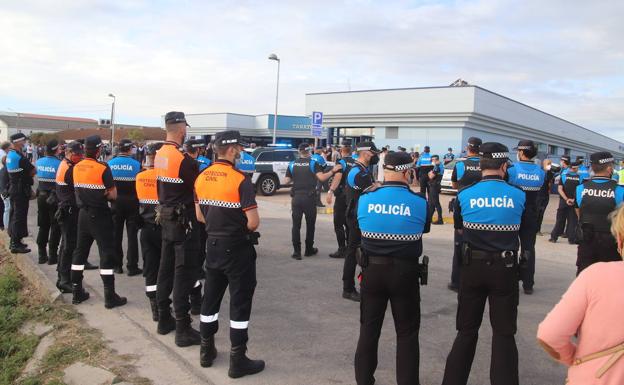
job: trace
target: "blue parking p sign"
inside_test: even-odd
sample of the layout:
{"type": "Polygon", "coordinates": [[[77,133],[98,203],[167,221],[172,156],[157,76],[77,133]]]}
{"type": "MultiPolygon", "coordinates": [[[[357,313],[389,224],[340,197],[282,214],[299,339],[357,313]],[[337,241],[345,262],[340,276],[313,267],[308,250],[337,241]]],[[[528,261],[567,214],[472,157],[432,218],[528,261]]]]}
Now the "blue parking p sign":
{"type": "Polygon", "coordinates": [[[323,114],[324,113],[315,111],[315,112],[312,113],[312,125],[315,126],[322,126],[323,122],[323,114]]]}

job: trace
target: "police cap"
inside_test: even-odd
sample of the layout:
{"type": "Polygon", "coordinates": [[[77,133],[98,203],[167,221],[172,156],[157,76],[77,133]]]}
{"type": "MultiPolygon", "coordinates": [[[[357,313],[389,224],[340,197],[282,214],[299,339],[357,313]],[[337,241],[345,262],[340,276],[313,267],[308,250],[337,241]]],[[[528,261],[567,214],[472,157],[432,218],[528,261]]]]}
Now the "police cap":
{"type": "Polygon", "coordinates": [[[500,143],[494,142],[487,142],[479,145],[479,154],[484,158],[494,159],[509,160],[509,151],[508,147],[500,143]]]}
{"type": "Polygon", "coordinates": [[[202,139],[188,139],[184,144],[184,146],[188,148],[192,148],[196,149],[201,148],[206,146],[205,141],[202,139]]]}
{"type": "Polygon", "coordinates": [[[126,151],[130,150],[134,146],[133,142],[129,139],[122,139],[119,143],[119,149],[122,151],[126,151]]]}
{"type": "Polygon", "coordinates": [[[54,139],[52,139],[46,143],[46,151],[48,152],[52,152],[56,151],[59,147],[59,143],[58,140],[54,139]]]}
{"type": "Polygon", "coordinates": [[[301,151],[309,151],[310,147],[308,143],[301,143],[300,145],[299,143],[298,150],[301,151]]]}
{"type": "Polygon", "coordinates": [[[468,146],[474,149],[478,150],[479,148],[482,144],[483,143],[481,139],[477,137],[470,137],[467,142],[468,146]]]}
{"type": "Polygon", "coordinates": [[[536,147],[535,143],[531,140],[522,140],[520,141],[519,141],[517,146],[513,149],[516,150],[534,150],[536,147]]]}
{"type": "Polygon", "coordinates": [[[570,156],[564,155],[560,157],[560,160],[563,161],[567,162],[568,164],[572,161],[571,160],[570,156]]]}
{"type": "Polygon", "coordinates": [[[358,143],[356,146],[356,151],[370,151],[374,153],[378,153],[380,152],[372,141],[365,141],[358,143]]]}
{"type": "Polygon", "coordinates": [[[27,139],[27,136],[24,134],[20,132],[18,133],[16,133],[10,136],[10,139],[11,143],[17,143],[23,141],[27,139]]]}
{"type": "Polygon", "coordinates": [[[186,115],[182,112],[176,111],[170,111],[172,112],[168,112],[165,116],[165,123],[168,124],[184,123],[188,126],[190,127],[187,122],[185,116],[186,115]]]}
{"type": "Polygon", "coordinates": [[[85,148],[88,150],[93,150],[98,148],[102,146],[102,141],[100,136],[98,135],[93,135],[86,138],[85,139],[85,148]]]}
{"type": "Polygon", "coordinates": [[[82,143],[78,141],[73,141],[68,144],[67,143],[66,149],[67,149],[73,153],[78,154],[83,154],[84,152],[84,148],[82,143]]]}
{"type": "Polygon", "coordinates": [[[224,131],[216,132],[214,139],[214,143],[218,146],[223,146],[228,145],[237,144],[244,147],[247,146],[247,143],[243,142],[241,138],[240,132],[237,130],[228,130],[224,131]]]}
{"type": "Polygon", "coordinates": [[[572,162],[570,163],[570,167],[578,167],[583,164],[581,163],[583,162],[576,160],[578,161],[572,162]]]}
{"type": "Polygon", "coordinates": [[[590,160],[591,164],[595,164],[600,165],[604,164],[613,163],[614,162],[614,158],[612,154],[611,153],[606,151],[601,151],[603,152],[597,152],[590,155],[590,160]]]}
{"type": "Polygon", "coordinates": [[[405,152],[389,152],[384,159],[384,169],[398,172],[408,170],[414,166],[413,160],[409,154],[405,152]]]}
{"type": "Polygon", "coordinates": [[[158,150],[162,147],[163,143],[164,142],[155,142],[147,145],[146,150],[146,155],[155,155],[158,150]]]}

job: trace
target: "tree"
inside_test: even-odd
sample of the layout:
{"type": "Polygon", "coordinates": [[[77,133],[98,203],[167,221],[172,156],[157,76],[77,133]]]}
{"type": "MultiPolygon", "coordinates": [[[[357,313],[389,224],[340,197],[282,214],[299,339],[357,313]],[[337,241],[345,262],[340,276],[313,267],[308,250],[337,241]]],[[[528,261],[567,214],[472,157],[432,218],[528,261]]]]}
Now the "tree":
{"type": "Polygon", "coordinates": [[[139,129],[133,129],[128,132],[127,137],[134,142],[140,142],[144,140],[145,136],[143,131],[139,129]]]}

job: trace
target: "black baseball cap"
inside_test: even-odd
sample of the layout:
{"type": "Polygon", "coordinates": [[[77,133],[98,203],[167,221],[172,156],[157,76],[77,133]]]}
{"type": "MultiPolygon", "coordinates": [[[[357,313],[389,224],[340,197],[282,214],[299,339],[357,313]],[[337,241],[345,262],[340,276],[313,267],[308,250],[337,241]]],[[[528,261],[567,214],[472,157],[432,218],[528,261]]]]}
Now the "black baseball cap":
{"type": "Polygon", "coordinates": [[[481,139],[477,137],[469,137],[467,143],[468,146],[474,149],[478,150],[479,148],[482,144],[483,143],[481,139]]]}
{"type": "Polygon", "coordinates": [[[188,139],[184,144],[184,146],[188,148],[188,147],[196,149],[199,148],[205,147],[206,145],[204,140],[200,139],[188,139]]]}
{"type": "Polygon", "coordinates": [[[531,140],[520,140],[514,150],[534,150],[536,147],[535,143],[531,140]]]}
{"type": "Polygon", "coordinates": [[[568,163],[572,162],[571,161],[571,160],[570,156],[564,155],[560,157],[560,161],[564,161],[568,163]]]}
{"type": "Polygon", "coordinates": [[[146,155],[155,155],[158,150],[162,147],[163,143],[164,142],[155,142],[147,145],[146,150],[146,155]]]}
{"type": "Polygon", "coordinates": [[[58,140],[54,139],[52,139],[46,143],[46,151],[51,152],[55,151],[59,148],[59,144],[58,140]]]}
{"type": "Polygon", "coordinates": [[[11,143],[17,143],[21,141],[23,141],[27,139],[27,137],[24,133],[18,132],[20,133],[16,133],[10,136],[10,139],[11,143]]]}
{"type": "Polygon", "coordinates": [[[119,149],[124,150],[124,151],[128,150],[134,146],[133,142],[129,139],[122,139],[119,143],[119,149]]]}
{"type": "Polygon", "coordinates": [[[356,145],[356,151],[370,151],[374,153],[378,153],[380,152],[372,141],[364,141],[357,144],[356,145]]]}
{"type": "Polygon", "coordinates": [[[307,143],[301,143],[300,145],[299,143],[298,150],[301,151],[309,151],[310,149],[310,145],[307,143]]]}
{"type": "Polygon", "coordinates": [[[570,167],[578,167],[583,164],[581,163],[583,162],[576,160],[578,161],[572,162],[570,163],[570,167]]]}
{"type": "Polygon", "coordinates": [[[186,115],[182,112],[176,111],[170,111],[172,112],[168,112],[165,116],[165,123],[168,124],[184,123],[188,126],[190,127],[187,122],[185,116],[186,115]]]}
{"type": "Polygon", "coordinates": [[[385,155],[383,168],[387,170],[394,171],[404,171],[409,169],[414,166],[414,161],[408,153],[404,152],[390,152],[385,155]]]}
{"type": "Polygon", "coordinates": [[[88,149],[92,149],[90,150],[96,149],[102,146],[102,141],[100,136],[98,135],[93,135],[86,138],[85,139],[85,148],[88,149]]]}
{"type": "Polygon", "coordinates": [[[247,143],[242,141],[241,136],[239,131],[235,130],[228,130],[222,131],[216,133],[214,137],[214,143],[218,146],[237,144],[241,146],[246,147],[247,143]]]}
{"type": "Polygon", "coordinates": [[[83,154],[84,152],[84,148],[82,143],[78,141],[73,141],[68,144],[67,143],[66,149],[67,149],[73,153],[78,154],[83,154]]]}
{"type": "Polygon", "coordinates": [[[591,164],[596,164],[601,165],[605,164],[612,163],[615,161],[613,156],[610,152],[604,151],[600,152],[597,152],[590,155],[590,160],[591,164]]]}
{"type": "Polygon", "coordinates": [[[496,142],[487,142],[479,145],[479,153],[482,158],[496,159],[507,160],[509,159],[509,151],[508,147],[500,143],[496,142]]]}

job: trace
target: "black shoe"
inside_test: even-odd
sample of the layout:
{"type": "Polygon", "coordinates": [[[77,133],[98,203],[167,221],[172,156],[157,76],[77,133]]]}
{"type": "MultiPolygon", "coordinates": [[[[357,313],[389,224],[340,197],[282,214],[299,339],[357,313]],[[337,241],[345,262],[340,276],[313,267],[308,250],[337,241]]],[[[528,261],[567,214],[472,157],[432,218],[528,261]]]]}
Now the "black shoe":
{"type": "Polygon", "coordinates": [[[548,241],[548,242],[553,243],[557,243],[557,240],[552,238],[551,237],[548,241]]]}
{"type": "Polygon", "coordinates": [[[561,238],[567,238],[569,237],[565,234],[563,234],[562,233],[561,238]]]}
{"type": "Polygon", "coordinates": [[[527,295],[532,295],[534,291],[533,288],[524,288],[524,293],[527,295]]]}
{"type": "Polygon", "coordinates": [[[73,295],[72,300],[72,304],[79,304],[89,299],[90,297],[89,293],[85,290],[83,289],[82,284],[73,284],[72,287],[72,291],[73,295]]]}
{"type": "Polygon", "coordinates": [[[99,267],[98,265],[94,265],[87,261],[86,263],[85,261],[85,270],[94,270],[99,269],[99,267]]]}
{"type": "Polygon", "coordinates": [[[245,344],[237,346],[231,348],[230,359],[230,365],[228,375],[231,378],[239,378],[248,375],[252,375],[263,371],[265,367],[265,362],[261,360],[251,360],[246,355],[247,346],[245,344]]]}
{"type": "Polygon", "coordinates": [[[106,287],[104,288],[105,302],[105,308],[110,309],[121,306],[127,304],[127,298],[119,296],[115,291],[113,286],[108,288],[106,287]]]}
{"type": "Polygon", "coordinates": [[[181,320],[175,320],[175,344],[179,347],[186,347],[194,345],[200,345],[201,341],[200,335],[199,331],[196,330],[191,327],[191,321],[190,316],[188,316],[181,320]]]}
{"type": "Polygon", "coordinates": [[[113,269],[114,273],[119,274],[123,274],[124,272],[123,268],[120,266],[118,267],[116,267],[113,269]]]}
{"type": "Polygon", "coordinates": [[[150,305],[152,316],[153,321],[158,322],[159,320],[159,315],[156,298],[149,298],[150,305]]]}
{"type": "Polygon", "coordinates": [[[57,255],[53,255],[51,254],[48,259],[47,263],[49,264],[47,265],[54,265],[58,263],[58,257],[57,255]]]}
{"type": "Polygon", "coordinates": [[[217,355],[217,352],[214,341],[214,335],[207,338],[201,338],[200,345],[200,365],[203,367],[211,367],[217,355]]]}
{"type": "Polygon", "coordinates": [[[360,302],[361,298],[359,292],[358,294],[357,290],[352,290],[354,291],[343,291],[342,296],[345,299],[352,300],[350,301],[360,302]]]}
{"type": "Polygon", "coordinates": [[[452,291],[457,292],[459,291],[459,286],[455,284],[451,283],[450,282],[447,286],[448,289],[452,291]]]}
{"type": "Polygon", "coordinates": [[[307,257],[315,255],[318,253],[318,249],[313,247],[309,248],[306,248],[304,255],[307,257]]]}
{"type": "MultiPolygon", "coordinates": [[[[127,275],[130,277],[142,274],[143,272],[143,270],[137,267],[135,268],[128,268],[127,275]]],[[[123,269],[122,272],[120,273],[123,273],[123,269]]]]}
{"type": "Polygon", "coordinates": [[[191,290],[190,299],[191,311],[190,311],[192,315],[199,315],[201,311],[202,301],[202,286],[200,285],[196,287],[195,287],[191,290]]]}
{"type": "Polygon", "coordinates": [[[157,334],[165,335],[176,329],[176,323],[174,319],[171,314],[171,309],[167,308],[164,312],[159,309],[158,313],[158,317],[157,334]]]}
{"type": "Polygon", "coordinates": [[[329,256],[331,258],[336,258],[336,259],[345,257],[345,248],[339,248],[338,250],[333,253],[330,253],[329,256]]]}
{"type": "Polygon", "coordinates": [[[73,292],[73,289],[71,283],[67,281],[63,281],[60,279],[58,279],[56,283],[56,287],[58,288],[60,292],[64,294],[71,293],[73,292]]]}
{"type": "Polygon", "coordinates": [[[432,222],[433,225],[444,225],[444,221],[443,220],[439,220],[435,222],[432,222]]]}
{"type": "Polygon", "coordinates": [[[291,255],[291,259],[292,258],[296,260],[302,260],[302,257],[300,252],[295,252],[291,255]]]}
{"type": "MultiPolygon", "coordinates": [[[[10,252],[13,254],[25,254],[31,252],[29,248],[24,246],[20,244],[16,245],[11,245],[10,248],[10,252]]],[[[39,260],[39,264],[43,264],[47,262],[47,256],[45,260],[42,260],[40,256],[39,260]]]]}

